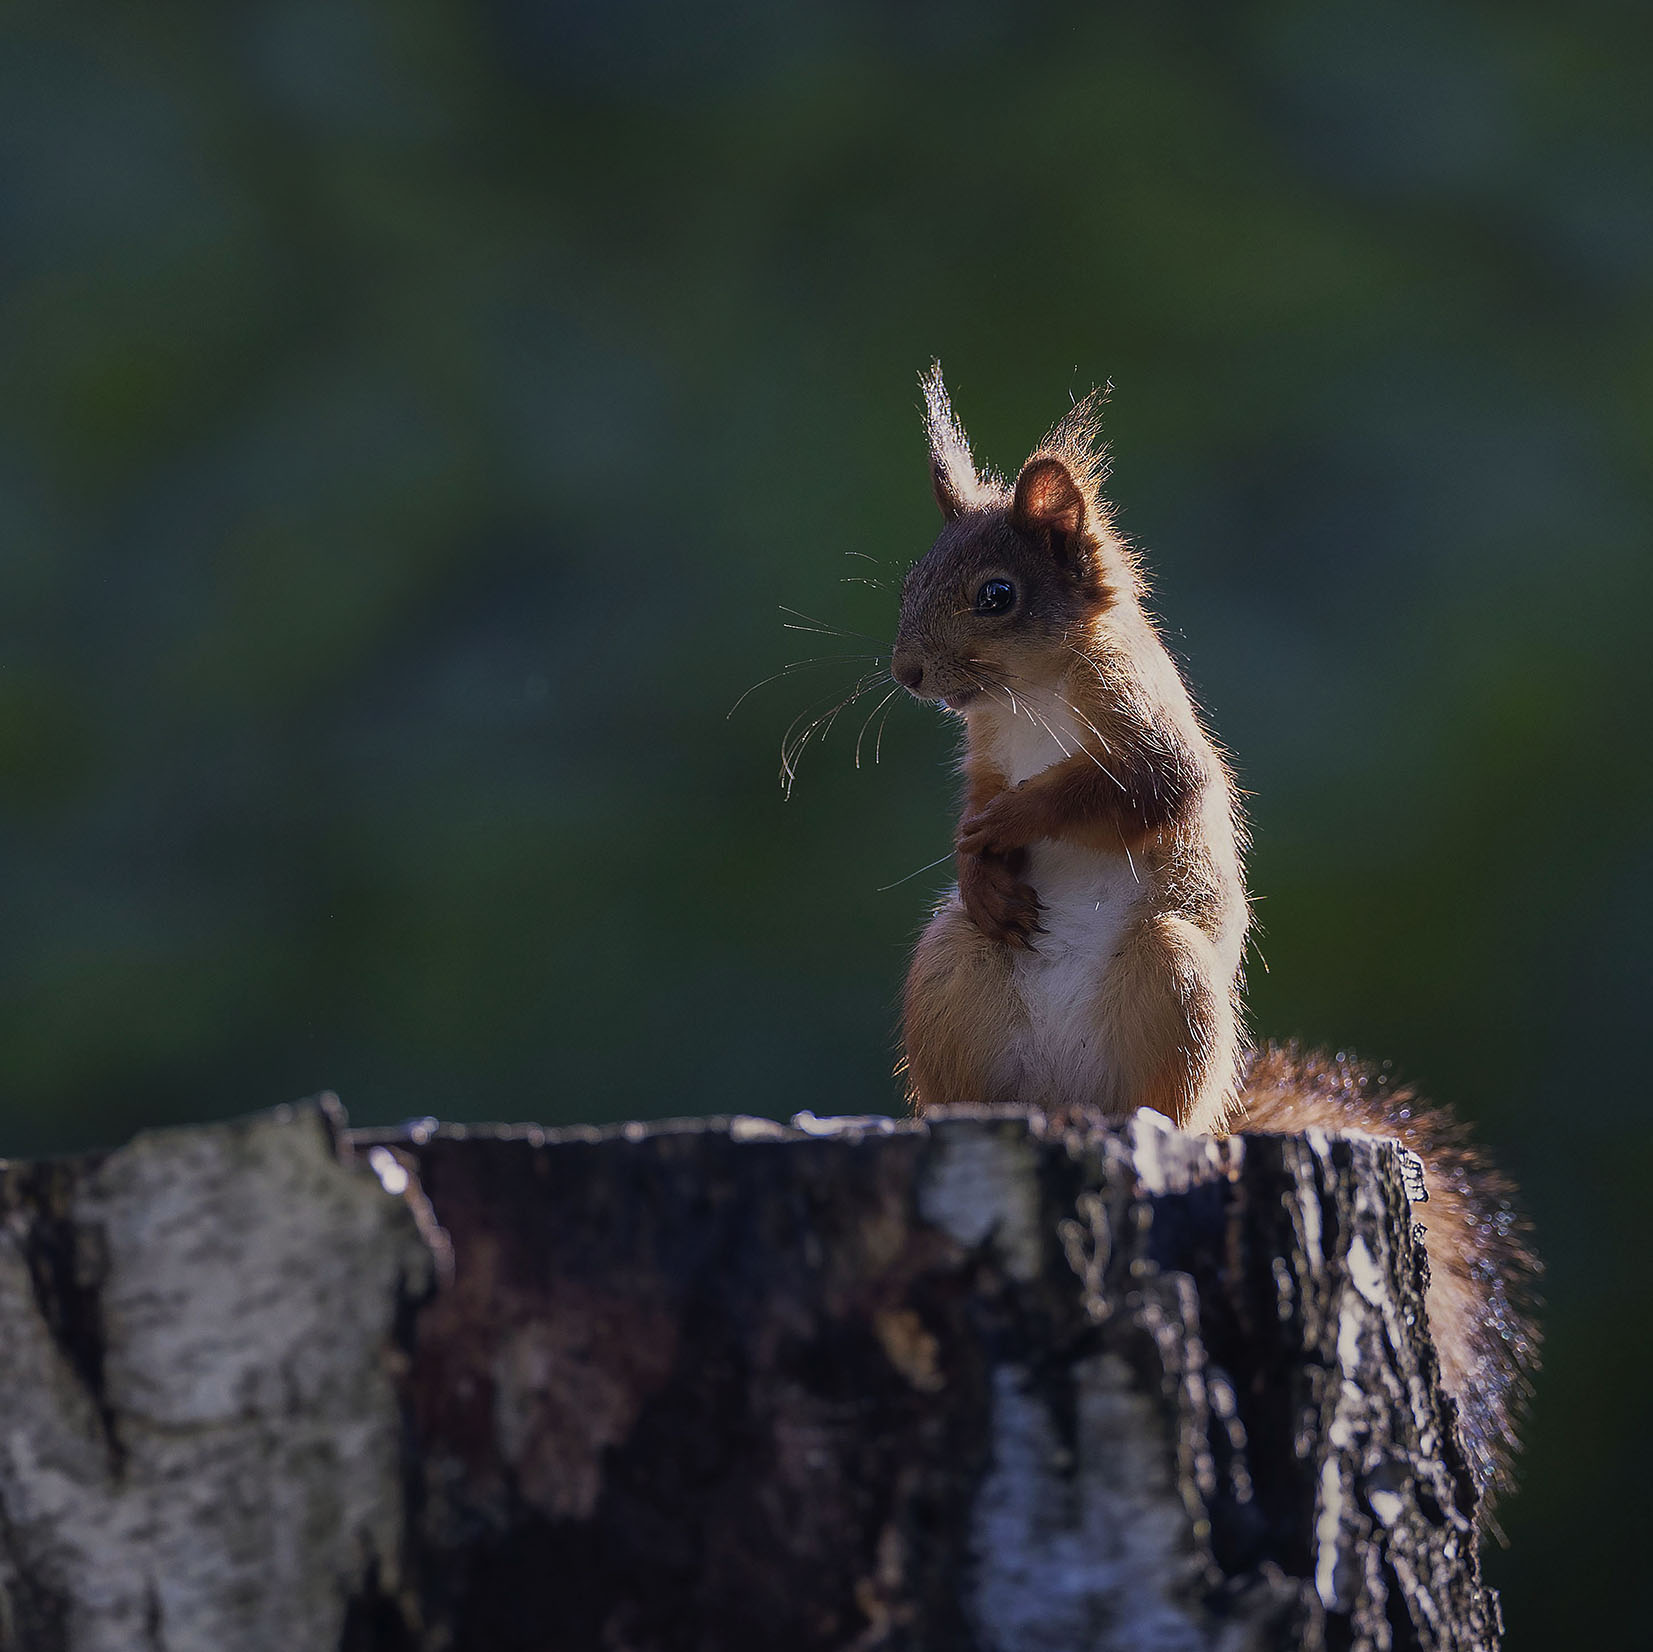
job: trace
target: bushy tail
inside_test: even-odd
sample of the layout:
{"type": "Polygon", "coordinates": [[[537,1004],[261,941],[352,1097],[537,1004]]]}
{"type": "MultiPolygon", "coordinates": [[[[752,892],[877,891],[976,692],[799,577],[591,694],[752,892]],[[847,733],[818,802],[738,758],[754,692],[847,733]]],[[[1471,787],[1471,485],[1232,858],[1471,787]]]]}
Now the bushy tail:
{"type": "Polygon", "coordinates": [[[1297,1133],[1307,1128],[1350,1129],[1396,1138],[1424,1163],[1428,1202],[1418,1209],[1431,1271],[1426,1305],[1445,1385],[1457,1401],[1465,1448],[1478,1488],[1489,1499],[1511,1488],[1516,1426],[1524,1411],[1538,1349],[1533,1286],[1538,1269],[1526,1222],[1512,1204],[1514,1188],[1471,1143],[1467,1130],[1448,1113],[1419,1103],[1412,1090],[1391,1084],[1384,1074],[1345,1058],[1300,1051],[1296,1046],[1267,1046],[1250,1057],[1241,1090],[1242,1117],[1232,1128],[1267,1133],[1297,1133]]]}

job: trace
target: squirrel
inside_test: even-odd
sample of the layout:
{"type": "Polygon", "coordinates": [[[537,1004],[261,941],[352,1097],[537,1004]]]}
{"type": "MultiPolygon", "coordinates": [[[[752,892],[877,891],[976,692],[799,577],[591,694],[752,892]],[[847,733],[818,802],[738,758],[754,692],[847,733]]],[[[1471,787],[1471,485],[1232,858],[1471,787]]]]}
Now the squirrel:
{"type": "Polygon", "coordinates": [[[1147,1106],[1192,1132],[1356,1130],[1396,1138],[1424,1162],[1429,1191],[1427,1308],[1447,1389],[1457,1401],[1471,1473],[1484,1500],[1511,1487],[1512,1430],[1537,1353],[1530,1290],[1537,1265],[1509,1186],[1451,1117],[1350,1059],[1246,1043],[1241,971],[1251,912],[1242,869],[1246,832],[1232,777],[1146,607],[1143,571],[1100,492],[1108,474],[1094,390],[1046,435],[1011,483],[977,467],[936,365],[922,378],[932,486],[945,525],[905,579],[890,671],[897,684],[963,718],[965,797],[955,845],[956,886],[941,902],[916,945],[904,992],[903,1039],[908,1101],[917,1112],[948,1103],[1036,1107],[1059,1126],[1120,1120],[1147,1106]]]}

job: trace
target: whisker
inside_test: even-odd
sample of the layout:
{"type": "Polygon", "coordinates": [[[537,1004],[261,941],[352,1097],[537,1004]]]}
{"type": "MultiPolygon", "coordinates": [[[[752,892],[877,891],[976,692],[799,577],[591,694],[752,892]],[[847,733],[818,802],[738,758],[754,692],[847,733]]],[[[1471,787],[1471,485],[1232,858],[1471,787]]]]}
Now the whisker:
{"type": "Polygon", "coordinates": [[[1066,758],[1071,758],[1084,749],[1081,742],[1076,742],[1071,750],[1068,743],[1047,718],[1030,707],[1029,714],[1043,728],[1066,758]]]}
{"type": "Polygon", "coordinates": [[[780,772],[786,795],[790,795],[797,776],[797,767],[803,753],[817,729],[855,697],[854,692],[848,699],[842,701],[810,720],[798,732],[797,725],[802,719],[802,713],[789,728],[782,742],[780,772]]]}
{"type": "Polygon", "coordinates": [[[758,689],[800,670],[828,664],[847,663],[857,663],[870,660],[881,660],[882,656],[843,654],[790,662],[777,671],[753,684],[742,693],[726,714],[727,721],[747,698],[758,689]]]}
{"type": "MultiPolygon", "coordinates": [[[[1030,719],[1043,728],[1066,758],[1076,754],[1074,749],[1070,749],[1068,743],[1052,725],[1047,717],[1038,712],[1030,699],[1024,699],[1022,705],[1030,719]]],[[[1012,697],[1013,716],[1016,714],[1014,696],[1006,683],[1005,692],[1012,697]]]]}
{"type": "Polygon", "coordinates": [[[876,767],[881,761],[881,747],[883,734],[888,721],[893,704],[887,700],[887,707],[878,726],[875,741],[874,763],[876,767]]]}
{"type": "MultiPolygon", "coordinates": [[[[796,715],[783,736],[783,751],[790,742],[794,731],[821,706],[833,696],[829,693],[814,700],[796,715]]],[[[855,680],[849,691],[850,696],[869,688],[877,673],[867,672],[855,680]]],[[[821,712],[816,721],[823,720],[831,711],[821,712]]],[[[847,702],[847,696],[837,701],[840,706],[847,702]]]]}
{"type": "Polygon", "coordinates": [[[1070,749],[1068,743],[1047,718],[1035,710],[1030,702],[1027,708],[1029,717],[1045,730],[1065,759],[1075,756],[1079,751],[1084,749],[1081,743],[1070,749]]]}
{"type": "MultiPolygon", "coordinates": [[[[1104,750],[1108,750],[1108,742],[1099,729],[1069,700],[1065,696],[1057,695],[1057,699],[1082,725],[1090,731],[1104,750]]],[[[1123,792],[1127,790],[1124,782],[1107,767],[1096,754],[1085,747],[1081,746],[1097,767],[1123,792]]]]}
{"type": "MultiPolygon", "coordinates": [[[[975,685],[984,692],[991,693],[1002,692],[1005,696],[1012,709],[1012,715],[1015,716],[1015,702],[1010,690],[1001,683],[972,676],[975,685]]],[[[967,677],[973,675],[966,672],[967,677]]]]}
{"type": "Polygon", "coordinates": [[[887,885],[882,886],[875,891],[881,893],[899,886],[954,858],[954,852],[949,850],[946,854],[887,885]]]}
{"type": "Polygon", "coordinates": [[[1119,834],[1122,848],[1124,852],[1130,872],[1134,881],[1140,884],[1141,880],[1136,868],[1132,854],[1122,830],[1119,834]]]}
{"type": "Polygon", "coordinates": [[[813,707],[807,708],[790,725],[782,740],[780,773],[784,794],[789,798],[796,780],[798,764],[811,739],[819,729],[823,740],[840,713],[855,703],[882,680],[882,671],[865,673],[850,692],[827,711],[817,716],[795,737],[794,732],[813,707]]]}
{"type": "MultiPolygon", "coordinates": [[[[1031,720],[1036,717],[1030,702],[1018,702],[1014,692],[1005,680],[1006,676],[1015,674],[1005,672],[1002,668],[991,668],[983,661],[972,659],[966,663],[977,666],[981,671],[997,672],[986,680],[979,676],[975,677],[976,685],[984,689],[999,688],[1006,697],[1012,716],[1021,715],[1024,709],[1031,720]]],[[[1046,724],[1047,731],[1056,737],[1046,724]]]]}
{"type": "MultiPolygon", "coordinates": [[[[1039,693],[1047,693],[1093,735],[1104,751],[1109,750],[1109,742],[1092,721],[1068,698],[1053,690],[1040,689],[1015,673],[1001,667],[999,671],[1003,676],[1014,677],[1039,693]]],[[[1124,784],[1100,758],[1081,742],[1077,751],[1067,751],[1066,755],[1070,757],[1081,751],[1123,792],[1127,789],[1124,784]]],[[[1044,718],[1038,720],[1062,750],[1066,751],[1065,743],[1044,718]]],[[[1029,716],[1034,715],[1030,707],[1029,716]]],[[[978,666],[986,663],[977,661],[978,666]]]]}
{"type": "Polygon", "coordinates": [[[867,731],[873,719],[889,704],[896,694],[902,692],[902,685],[896,684],[873,708],[864,721],[856,741],[854,751],[854,766],[858,771],[861,766],[861,754],[863,742],[867,731]]]}
{"type": "Polygon", "coordinates": [[[1096,661],[1090,656],[1070,642],[1064,640],[1063,645],[1086,665],[1090,667],[1100,682],[1106,686],[1106,679],[1096,661]]]}
{"type": "Polygon", "coordinates": [[[845,709],[855,704],[858,700],[878,685],[874,682],[856,690],[856,692],[833,710],[827,717],[817,739],[817,743],[824,741],[837,719],[845,709]]]}
{"type": "MultiPolygon", "coordinates": [[[[851,629],[833,627],[829,623],[787,605],[778,605],[780,612],[792,615],[794,619],[806,622],[808,626],[817,628],[828,634],[867,641],[872,643],[882,651],[888,646],[883,640],[851,629]]],[[[797,626],[787,626],[792,629],[803,629],[797,626]]]]}

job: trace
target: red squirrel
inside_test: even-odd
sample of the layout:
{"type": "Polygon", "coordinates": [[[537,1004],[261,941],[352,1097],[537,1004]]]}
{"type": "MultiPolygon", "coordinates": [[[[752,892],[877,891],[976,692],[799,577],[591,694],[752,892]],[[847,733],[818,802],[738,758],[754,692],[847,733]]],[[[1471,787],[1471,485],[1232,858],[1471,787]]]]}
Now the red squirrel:
{"type": "Polygon", "coordinates": [[[1002,1104],[1036,1107],[1059,1123],[1122,1119],[1146,1105],[1194,1132],[1354,1129],[1397,1138],[1426,1165],[1430,1316],[1446,1386],[1458,1401],[1471,1468],[1484,1494],[1508,1487],[1512,1420],[1534,1361],[1537,1335],[1527,1310],[1535,1262],[1506,1184],[1449,1117],[1349,1060],[1246,1045],[1242,1013],[1242,960],[1250,912],[1241,863],[1246,834],[1230,774],[1145,606],[1143,575],[1100,490],[1107,473],[1094,392],[1047,434],[1011,484],[976,467],[936,365],[923,379],[932,486],[945,525],[904,581],[891,675],[912,693],[963,718],[965,798],[956,840],[956,881],[919,939],[904,993],[905,1072],[911,1105],[1002,1104]]]}

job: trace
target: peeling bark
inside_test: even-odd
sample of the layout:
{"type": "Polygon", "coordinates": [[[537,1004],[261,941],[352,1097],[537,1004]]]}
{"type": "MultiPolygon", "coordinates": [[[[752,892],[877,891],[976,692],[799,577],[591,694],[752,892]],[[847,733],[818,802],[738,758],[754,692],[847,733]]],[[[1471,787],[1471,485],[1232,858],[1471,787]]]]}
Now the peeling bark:
{"type": "Polygon", "coordinates": [[[228,1126],[144,1135],[121,1151],[81,1161],[4,1168],[0,1188],[0,1644],[26,1652],[186,1652],[339,1646],[349,1601],[371,1574],[404,1589],[405,1482],[392,1335],[404,1292],[422,1289],[431,1265],[402,1201],[391,1199],[372,1175],[341,1162],[327,1115],[316,1107],[280,1111],[228,1126]]]}
{"type": "Polygon", "coordinates": [[[1493,1648],[1497,1608],[1479,1581],[1472,1494],[1423,1320],[1423,1269],[1397,1147],[1365,1137],[1191,1139],[1146,1114],[1121,1131],[1064,1137],[1014,1113],[927,1121],[715,1121],[574,1131],[423,1129],[342,1137],[309,1107],[229,1125],[151,1135],[98,1159],[5,1169],[0,1186],[0,1645],[49,1652],[124,1648],[380,1652],[741,1652],[745,1648],[1013,1652],[1159,1648],[1493,1648]]]}

